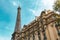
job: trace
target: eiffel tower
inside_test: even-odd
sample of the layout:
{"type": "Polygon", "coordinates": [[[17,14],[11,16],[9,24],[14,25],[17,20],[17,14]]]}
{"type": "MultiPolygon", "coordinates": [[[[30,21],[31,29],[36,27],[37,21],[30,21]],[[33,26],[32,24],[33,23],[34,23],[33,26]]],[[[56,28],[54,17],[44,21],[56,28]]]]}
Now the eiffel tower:
{"type": "Polygon", "coordinates": [[[16,23],[15,29],[13,35],[12,33],[12,37],[11,40],[18,40],[19,38],[21,25],[21,18],[20,13],[21,9],[19,5],[17,9],[18,10],[16,23]]]}

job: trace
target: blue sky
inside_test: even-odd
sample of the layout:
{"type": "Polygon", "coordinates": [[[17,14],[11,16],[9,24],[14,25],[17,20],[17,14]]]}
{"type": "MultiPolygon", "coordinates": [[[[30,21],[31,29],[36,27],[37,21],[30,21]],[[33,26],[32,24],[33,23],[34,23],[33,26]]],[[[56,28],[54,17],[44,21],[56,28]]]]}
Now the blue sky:
{"type": "Polygon", "coordinates": [[[16,21],[17,13],[17,9],[19,4],[21,7],[21,26],[23,27],[24,24],[28,24],[33,20],[35,19],[35,16],[39,16],[41,11],[45,9],[50,10],[48,9],[53,10],[52,8],[54,8],[52,6],[54,2],[54,0],[0,0],[0,40],[10,40],[11,39],[11,35],[14,31],[16,21]]]}

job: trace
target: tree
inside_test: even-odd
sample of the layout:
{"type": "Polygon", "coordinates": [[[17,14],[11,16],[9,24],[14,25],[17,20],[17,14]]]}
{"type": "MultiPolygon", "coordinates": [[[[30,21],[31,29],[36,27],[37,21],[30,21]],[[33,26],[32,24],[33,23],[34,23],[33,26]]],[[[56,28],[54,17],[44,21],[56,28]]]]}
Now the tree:
{"type": "Polygon", "coordinates": [[[54,10],[60,12],[60,0],[56,0],[53,7],[54,10]]]}

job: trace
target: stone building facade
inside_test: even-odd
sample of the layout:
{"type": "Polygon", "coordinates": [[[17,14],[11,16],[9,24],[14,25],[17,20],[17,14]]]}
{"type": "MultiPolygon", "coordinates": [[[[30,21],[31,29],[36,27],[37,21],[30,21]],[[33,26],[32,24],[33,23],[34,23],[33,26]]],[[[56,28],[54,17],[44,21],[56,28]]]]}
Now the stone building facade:
{"type": "Polygon", "coordinates": [[[39,17],[38,17],[29,24],[28,25],[24,25],[21,31],[21,16],[20,18],[21,14],[20,16],[21,12],[20,14],[21,9],[22,8],[18,7],[18,11],[16,24],[14,32],[12,35],[12,36],[11,40],[60,40],[60,14],[57,14],[56,12],[48,10],[46,11],[42,11],[39,17]]]}

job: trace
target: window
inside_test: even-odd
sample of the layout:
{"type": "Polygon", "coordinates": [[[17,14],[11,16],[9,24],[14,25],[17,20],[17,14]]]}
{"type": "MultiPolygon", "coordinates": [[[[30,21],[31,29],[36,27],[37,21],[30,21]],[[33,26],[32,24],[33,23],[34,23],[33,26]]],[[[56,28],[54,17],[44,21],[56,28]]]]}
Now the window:
{"type": "Polygon", "coordinates": [[[45,32],[43,33],[44,37],[44,40],[48,40],[47,39],[45,32]]]}
{"type": "Polygon", "coordinates": [[[57,32],[58,30],[58,34],[60,37],[60,27],[58,27],[57,32]]]}

